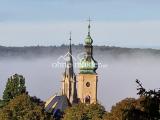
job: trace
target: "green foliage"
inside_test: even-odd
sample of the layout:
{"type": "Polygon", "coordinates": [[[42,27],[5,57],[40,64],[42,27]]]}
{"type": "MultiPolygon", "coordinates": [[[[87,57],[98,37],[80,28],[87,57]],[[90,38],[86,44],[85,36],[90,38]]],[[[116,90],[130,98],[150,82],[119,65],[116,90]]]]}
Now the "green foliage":
{"type": "Polygon", "coordinates": [[[15,74],[9,78],[7,82],[6,87],[3,94],[3,100],[0,100],[0,108],[1,106],[0,113],[0,120],[53,120],[53,117],[49,114],[44,111],[44,104],[41,100],[36,97],[30,97],[26,91],[25,80],[23,76],[21,75],[15,74]]]}
{"type": "Polygon", "coordinates": [[[152,90],[146,91],[145,87],[144,89],[141,83],[137,79],[138,86],[137,91],[138,89],[138,95],[140,95],[140,97],[138,99],[128,98],[121,101],[114,106],[112,108],[111,112],[106,113],[104,119],[105,120],[160,120],[160,90],[156,91],[157,90],[152,90]]]}
{"type": "Polygon", "coordinates": [[[123,117],[126,109],[127,111],[129,108],[129,110],[134,108],[136,104],[136,100],[133,98],[127,98],[123,100],[118,103],[114,106],[112,107],[111,112],[106,113],[106,114],[104,118],[106,120],[123,120],[123,117]]]}
{"type": "Polygon", "coordinates": [[[25,79],[22,75],[14,74],[16,75],[14,75],[9,78],[8,79],[5,90],[4,89],[3,96],[3,100],[6,102],[10,101],[10,100],[19,95],[26,92],[25,79]]]}
{"type": "Polygon", "coordinates": [[[105,114],[105,110],[104,107],[99,104],[94,104],[88,105],[80,103],[80,104],[75,105],[69,108],[65,111],[64,120],[100,120],[102,119],[104,114],[105,114]]]}
{"type": "Polygon", "coordinates": [[[142,85],[139,80],[136,80],[137,85],[138,83],[138,89],[137,87],[138,93],[136,94],[140,95],[140,98],[137,100],[140,101],[140,105],[143,109],[143,114],[141,115],[144,119],[145,117],[145,120],[160,120],[160,89],[158,90],[149,90],[147,91],[142,85]]]}
{"type": "Polygon", "coordinates": [[[15,97],[14,99],[10,100],[8,104],[1,109],[0,110],[0,120],[53,120],[50,115],[49,115],[44,111],[43,106],[39,105],[39,103],[33,102],[31,97],[30,96],[25,94],[21,94],[21,95],[15,97]]]}
{"type": "Polygon", "coordinates": [[[2,108],[5,104],[5,102],[4,101],[0,99],[0,108],[2,108]]]}

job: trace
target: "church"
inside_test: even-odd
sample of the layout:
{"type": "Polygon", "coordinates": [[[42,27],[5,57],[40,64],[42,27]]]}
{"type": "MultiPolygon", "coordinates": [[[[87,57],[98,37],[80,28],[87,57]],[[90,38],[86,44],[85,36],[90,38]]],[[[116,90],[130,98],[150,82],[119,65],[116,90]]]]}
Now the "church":
{"type": "Polygon", "coordinates": [[[62,84],[61,89],[61,95],[55,95],[51,97],[46,101],[45,106],[45,110],[50,113],[54,115],[52,116],[58,116],[69,106],[80,103],[91,104],[96,104],[97,102],[97,92],[98,74],[96,73],[97,67],[98,69],[98,64],[96,60],[94,60],[93,55],[93,41],[90,34],[90,28],[91,28],[90,24],[90,20],[89,19],[88,32],[87,36],[85,39],[84,50],[85,54],[81,60],[80,59],[79,68],[79,73],[75,75],[74,68],[72,55],[72,51],[71,34],[69,39],[70,41],[70,45],[69,43],[67,58],[66,63],[65,70],[63,74],[62,84]]]}

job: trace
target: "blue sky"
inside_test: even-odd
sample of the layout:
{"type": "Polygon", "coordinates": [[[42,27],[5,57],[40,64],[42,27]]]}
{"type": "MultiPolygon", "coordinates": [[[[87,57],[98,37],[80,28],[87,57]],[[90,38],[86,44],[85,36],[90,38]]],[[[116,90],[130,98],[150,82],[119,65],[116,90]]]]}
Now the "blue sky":
{"type": "Polygon", "coordinates": [[[92,36],[94,40],[94,44],[101,45],[111,45],[125,47],[147,47],[160,48],[160,33],[159,35],[160,27],[160,0],[0,0],[0,45],[9,46],[19,46],[42,45],[56,45],[67,44],[67,41],[69,34],[68,34],[71,30],[73,34],[73,42],[76,44],[82,43],[86,35],[87,31],[87,20],[89,16],[93,19],[92,26],[92,36]]]}

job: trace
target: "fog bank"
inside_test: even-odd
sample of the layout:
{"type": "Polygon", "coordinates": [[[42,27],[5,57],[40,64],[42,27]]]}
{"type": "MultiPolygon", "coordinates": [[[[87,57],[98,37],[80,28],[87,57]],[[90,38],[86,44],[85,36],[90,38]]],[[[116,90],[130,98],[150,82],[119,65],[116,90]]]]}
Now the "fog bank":
{"type": "MultiPolygon", "coordinates": [[[[160,59],[159,54],[155,54],[144,52],[129,52],[126,54],[121,53],[117,54],[106,50],[101,52],[99,51],[95,51],[94,58],[100,63],[105,66],[104,68],[100,67],[98,68],[97,72],[99,76],[98,87],[98,99],[101,104],[104,105],[107,110],[110,110],[111,106],[117,102],[127,97],[137,97],[136,93],[137,93],[135,80],[138,79],[142,82],[145,88],[150,89],[159,88],[160,81],[160,77],[159,73],[160,69],[160,59]]],[[[18,57],[8,57],[4,59],[0,59],[0,96],[2,96],[5,85],[8,77],[16,73],[21,74],[26,78],[26,85],[30,95],[39,97],[44,100],[57,93],[60,93],[62,74],[64,72],[64,68],[53,68],[52,64],[57,62],[57,60],[61,55],[65,55],[66,48],[63,52],[58,53],[58,51],[52,55],[37,57],[35,56],[30,58],[18,57]]],[[[73,50],[75,57],[79,52],[83,52],[80,50],[73,50]]],[[[74,68],[77,75],[78,73],[78,68],[74,68]]]]}

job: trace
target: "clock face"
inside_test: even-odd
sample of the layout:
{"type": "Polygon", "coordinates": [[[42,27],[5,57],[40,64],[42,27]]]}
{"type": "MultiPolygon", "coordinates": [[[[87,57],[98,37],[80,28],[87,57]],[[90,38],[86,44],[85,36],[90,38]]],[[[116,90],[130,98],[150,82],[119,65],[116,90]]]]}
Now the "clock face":
{"type": "Polygon", "coordinates": [[[90,87],[90,82],[87,82],[86,85],[88,87],[90,87]]]}

